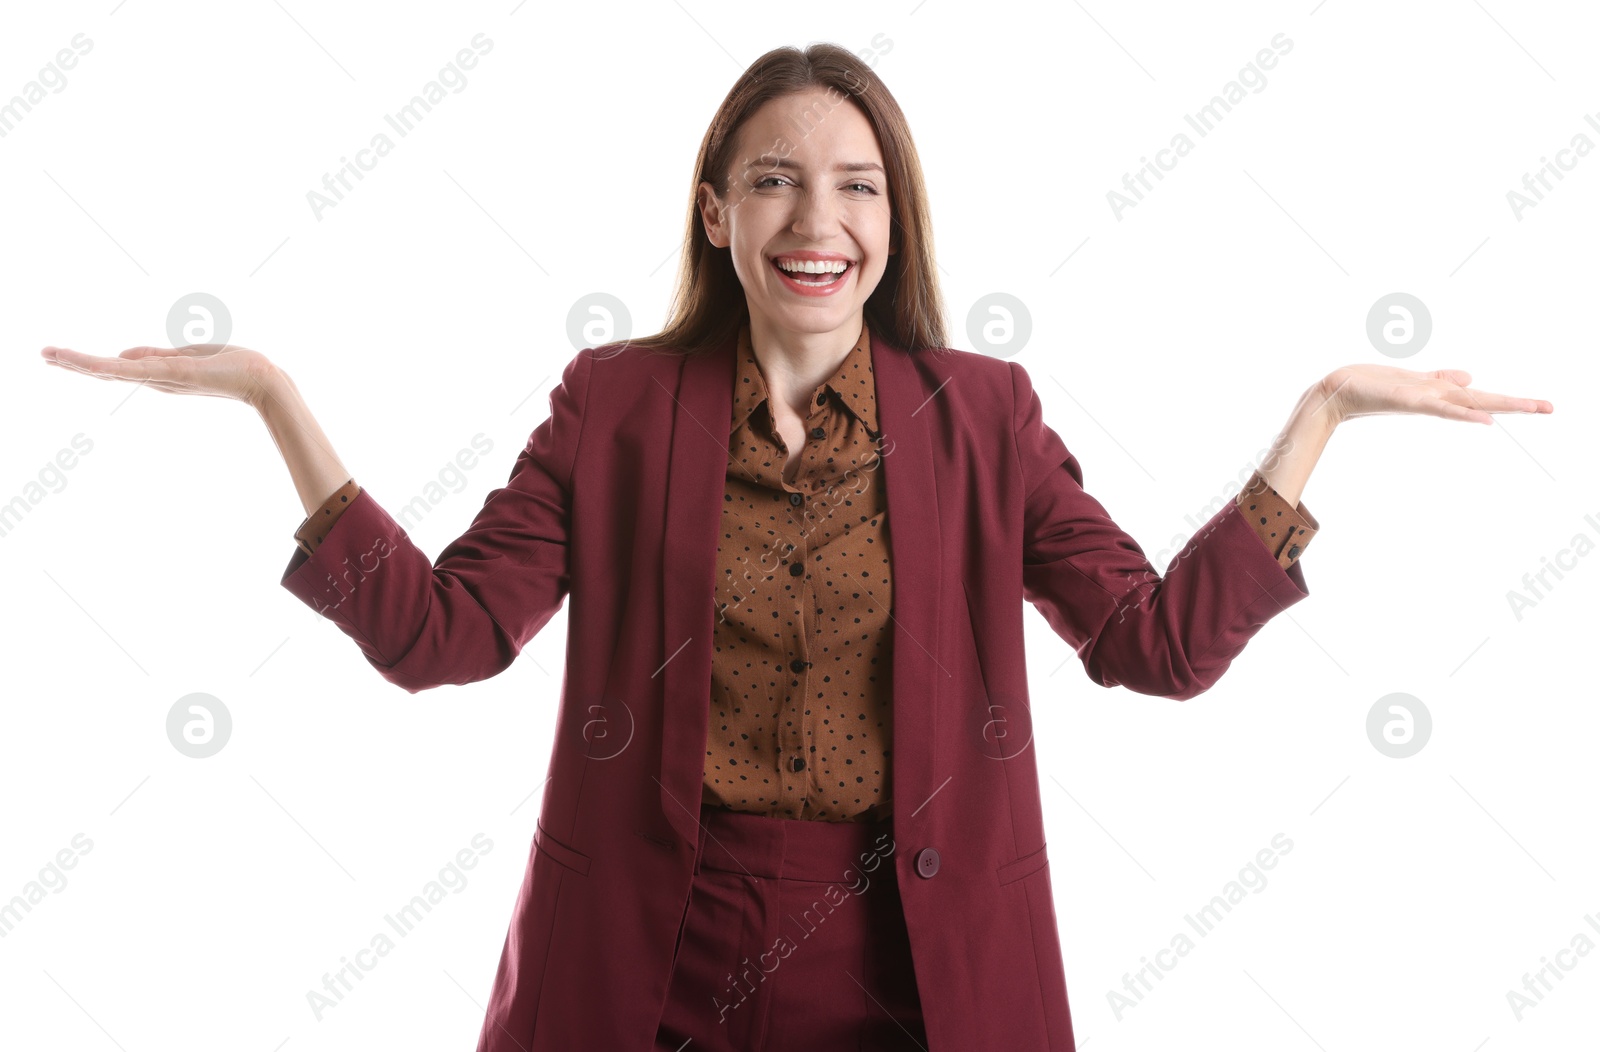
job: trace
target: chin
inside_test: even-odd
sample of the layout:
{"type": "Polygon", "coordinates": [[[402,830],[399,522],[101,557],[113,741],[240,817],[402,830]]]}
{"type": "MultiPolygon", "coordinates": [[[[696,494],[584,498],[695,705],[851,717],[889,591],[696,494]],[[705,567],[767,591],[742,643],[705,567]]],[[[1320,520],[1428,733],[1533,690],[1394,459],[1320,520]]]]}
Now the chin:
{"type": "Polygon", "coordinates": [[[857,309],[855,305],[843,304],[829,304],[822,307],[783,310],[770,316],[777,322],[794,331],[813,333],[831,332],[839,328],[857,309]]]}

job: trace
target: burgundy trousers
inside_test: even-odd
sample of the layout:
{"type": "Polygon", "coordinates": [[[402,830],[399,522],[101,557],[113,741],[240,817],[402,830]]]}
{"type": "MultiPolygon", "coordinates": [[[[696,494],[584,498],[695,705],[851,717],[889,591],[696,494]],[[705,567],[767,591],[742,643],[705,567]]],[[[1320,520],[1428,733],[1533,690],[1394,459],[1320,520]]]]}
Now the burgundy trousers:
{"type": "Polygon", "coordinates": [[[927,1043],[896,879],[892,817],[876,823],[840,823],[770,818],[702,804],[695,874],[679,937],[667,1001],[655,1042],[656,1052],[924,1052],[927,1043]]]}

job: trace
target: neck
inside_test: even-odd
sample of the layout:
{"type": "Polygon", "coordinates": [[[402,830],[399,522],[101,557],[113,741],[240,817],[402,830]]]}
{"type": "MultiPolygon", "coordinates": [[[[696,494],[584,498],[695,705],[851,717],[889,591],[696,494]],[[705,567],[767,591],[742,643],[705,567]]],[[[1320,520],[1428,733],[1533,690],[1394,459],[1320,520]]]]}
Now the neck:
{"type": "Polygon", "coordinates": [[[836,329],[820,333],[798,332],[774,326],[766,319],[751,315],[750,324],[751,349],[761,368],[767,387],[769,398],[786,406],[797,415],[804,417],[809,411],[807,403],[814,390],[836,372],[861,335],[864,313],[858,310],[836,329]]]}

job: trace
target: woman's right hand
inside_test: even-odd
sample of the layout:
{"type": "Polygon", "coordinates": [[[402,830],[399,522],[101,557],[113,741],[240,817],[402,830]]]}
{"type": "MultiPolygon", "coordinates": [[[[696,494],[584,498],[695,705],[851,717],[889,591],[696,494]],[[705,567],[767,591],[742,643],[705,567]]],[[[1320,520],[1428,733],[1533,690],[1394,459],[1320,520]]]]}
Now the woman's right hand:
{"type": "Polygon", "coordinates": [[[227,344],[197,344],[179,348],[133,347],[114,357],[96,356],[65,348],[46,347],[40,352],[48,363],[106,380],[126,380],[173,393],[230,398],[242,401],[260,410],[277,370],[271,361],[259,352],[227,344]]]}

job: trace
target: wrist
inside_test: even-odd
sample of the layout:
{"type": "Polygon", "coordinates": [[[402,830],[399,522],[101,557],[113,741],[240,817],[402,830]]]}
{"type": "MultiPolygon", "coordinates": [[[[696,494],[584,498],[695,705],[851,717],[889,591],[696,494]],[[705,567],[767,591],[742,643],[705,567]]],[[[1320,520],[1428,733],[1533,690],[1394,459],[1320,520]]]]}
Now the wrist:
{"type": "Polygon", "coordinates": [[[280,411],[299,394],[290,376],[275,365],[268,363],[264,368],[251,374],[245,401],[264,417],[276,411],[280,411]]]}
{"type": "Polygon", "coordinates": [[[1263,481],[1293,506],[1298,505],[1304,485],[1338,422],[1337,401],[1329,397],[1321,382],[1305,390],[1256,473],[1263,481]]]}
{"type": "Polygon", "coordinates": [[[1330,435],[1344,418],[1340,391],[1345,381],[1336,373],[1330,373],[1307,389],[1297,409],[1297,415],[1303,415],[1310,425],[1330,435]]]}

